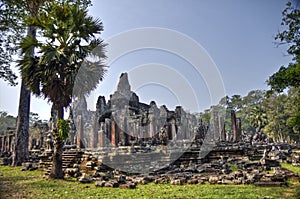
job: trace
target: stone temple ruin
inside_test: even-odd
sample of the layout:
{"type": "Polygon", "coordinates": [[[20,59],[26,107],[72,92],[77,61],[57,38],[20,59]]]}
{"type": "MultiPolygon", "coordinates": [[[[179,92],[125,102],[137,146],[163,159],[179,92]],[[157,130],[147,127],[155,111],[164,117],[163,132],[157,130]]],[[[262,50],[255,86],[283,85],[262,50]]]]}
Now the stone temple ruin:
{"type": "MultiPolygon", "coordinates": [[[[242,132],[240,119],[236,117],[234,110],[231,114],[232,132],[226,132],[224,124],[224,112],[219,109],[212,109],[210,125],[204,124],[196,115],[186,112],[180,105],[173,110],[169,110],[163,105],[158,108],[154,100],[148,104],[140,102],[138,96],[131,90],[127,73],[122,73],[116,90],[106,102],[105,96],[99,96],[96,106],[96,111],[88,111],[85,99],[77,99],[72,105],[69,119],[71,127],[70,135],[64,146],[63,161],[63,168],[66,176],[78,177],[80,182],[96,181],[96,186],[116,187],[121,186],[135,187],[136,184],[144,184],[150,182],[161,183],[182,184],[186,183],[193,184],[208,182],[212,184],[255,184],[259,186],[278,186],[285,185],[288,178],[298,176],[294,173],[285,170],[280,167],[280,162],[287,162],[300,166],[300,154],[294,149],[299,149],[299,145],[291,145],[287,143],[273,143],[269,137],[260,131],[253,134],[242,132]],[[128,177],[126,173],[141,175],[128,177]]],[[[47,127],[42,127],[38,138],[30,138],[30,162],[23,165],[25,169],[44,169],[48,174],[52,163],[53,145],[50,131],[56,119],[54,111],[47,127]]],[[[14,141],[14,131],[10,130],[4,135],[0,136],[0,165],[10,164],[14,141]]]]}
{"type": "Polygon", "coordinates": [[[178,105],[174,111],[169,111],[165,105],[158,108],[155,102],[153,101],[148,104],[139,102],[139,98],[135,93],[130,90],[130,87],[127,74],[123,73],[118,84],[117,89],[107,102],[106,101],[104,96],[99,96],[97,103],[95,112],[87,111],[85,99],[79,105],[75,103],[73,110],[73,116],[78,130],[76,141],[81,147],[86,148],[129,146],[144,142],[150,142],[155,143],[169,140],[174,141],[191,139],[194,135],[193,129],[197,126],[197,120],[195,115],[186,112],[178,105]],[[82,133],[81,130],[83,123],[85,126],[82,133]]]}
{"type": "Polygon", "coordinates": [[[87,111],[87,106],[85,100],[75,102],[72,110],[71,119],[74,129],[77,133],[72,144],[76,144],[82,148],[92,151],[97,158],[112,166],[121,167],[127,171],[143,171],[140,169],[145,169],[145,165],[153,170],[172,162],[179,158],[183,151],[191,145],[196,136],[198,140],[203,140],[207,131],[207,127],[199,126],[199,122],[194,115],[186,112],[178,105],[174,111],[169,111],[165,105],[158,108],[154,100],[149,104],[141,103],[138,96],[131,89],[128,79],[127,73],[122,73],[116,91],[112,94],[106,103],[105,96],[99,96],[97,103],[95,112],[87,111]],[[120,160],[124,159],[132,163],[126,168],[120,160]],[[132,166],[140,160],[140,165],[132,166]],[[142,157],[147,152],[148,158],[142,157]],[[147,164],[155,165],[155,168],[147,164]],[[158,162],[153,160],[160,160],[158,162]]]}

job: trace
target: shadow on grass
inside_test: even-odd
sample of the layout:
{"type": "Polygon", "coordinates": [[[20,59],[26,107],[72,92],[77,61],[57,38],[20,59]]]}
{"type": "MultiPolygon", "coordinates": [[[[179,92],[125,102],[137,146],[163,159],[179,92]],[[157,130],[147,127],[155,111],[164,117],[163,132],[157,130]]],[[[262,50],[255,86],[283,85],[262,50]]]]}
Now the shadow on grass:
{"type": "MultiPolygon", "coordinates": [[[[24,187],[19,185],[19,182],[21,182],[29,179],[31,177],[14,176],[16,177],[4,177],[0,176],[0,198],[8,198],[15,197],[17,193],[19,193],[23,191],[24,189],[24,187]]],[[[33,178],[32,176],[31,178],[33,178]]]]}

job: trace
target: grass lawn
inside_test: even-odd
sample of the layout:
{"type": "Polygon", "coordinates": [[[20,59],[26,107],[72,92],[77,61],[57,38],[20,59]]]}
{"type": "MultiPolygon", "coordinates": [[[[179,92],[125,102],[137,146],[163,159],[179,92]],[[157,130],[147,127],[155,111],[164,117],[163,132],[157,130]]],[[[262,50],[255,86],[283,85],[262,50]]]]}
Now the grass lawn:
{"type": "Polygon", "coordinates": [[[33,198],[37,199],[44,198],[63,198],[67,199],[76,198],[112,198],[116,199],[121,198],[214,198],[244,198],[298,198],[296,194],[299,187],[299,182],[291,180],[288,187],[256,187],[252,185],[212,185],[208,184],[198,185],[184,185],[156,184],[152,183],[145,185],[138,185],[136,189],[130,189],[95,187],[93,183],[89,184],[82,184],[73,179],[57,180],[50,180],[43,178],[43,172],[39,171],[28,171],[22,172],[19,167],[0,166],[0,198],[33,198]]]}

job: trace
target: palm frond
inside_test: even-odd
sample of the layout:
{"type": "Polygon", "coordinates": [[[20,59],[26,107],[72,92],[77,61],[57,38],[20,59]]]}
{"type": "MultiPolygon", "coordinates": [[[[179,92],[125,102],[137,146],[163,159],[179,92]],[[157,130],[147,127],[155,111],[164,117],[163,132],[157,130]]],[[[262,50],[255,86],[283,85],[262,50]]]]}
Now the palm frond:
{"type": "Polygon", "coordinates": [[[40,34],[44,39],[42,43],[32,37],[27,37],[22,41],[20,45],[23,57],[19,64],[22,76],[25,80],[29,88],[37,95],[41,95],[48,99],[56,106],[67,107],[71,102],[72,92],[78,96],[89,94],[91,90],[95,89],[99,82],[104,78],[106,67],[103,62],[105,58],[105,46],[104,42],[96,37],[103,29],[102,22],[98,19],[88,16],[87,10],[81,9],[78,4],[58,3],[55,1],[46,3],[46,6],[34,17],[28,19],[28,23],[40,28],[40,34]],[[30,52],[37,47],[38,49],[37,57],[31,57],[30,52]],[[88,57],[91,59],[86,59],[88,57]]]}

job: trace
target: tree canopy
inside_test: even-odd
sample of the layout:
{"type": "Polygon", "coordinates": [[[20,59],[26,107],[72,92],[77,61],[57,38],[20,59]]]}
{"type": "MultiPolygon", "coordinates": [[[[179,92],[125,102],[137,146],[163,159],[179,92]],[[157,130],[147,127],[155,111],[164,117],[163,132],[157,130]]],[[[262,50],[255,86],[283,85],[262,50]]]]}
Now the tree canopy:
{"type": "Polygon", "coordinates": [[[287,53],[293,57],[293,61],[286,66],[281,66],[279,70],[271,76],[269,78],[267,81],[268,85],[270,86],[272,91],[282,92],[284,89],[292,87],[300,87],[300,11],[298,6],[288,2],[286,7],[282,13],[282,20],[281,24],[285,29],[277,34],[275,38],[281,44],[286,44],[289,46],[287,52],[287,53]]]}
{"type": "Polygon", "coordinates": [[[105,45],[103,41],[97,37],[103,30],[103,26],[101,21],[92,17],[87,14],[87,10],[79,4],[67,2],[54,2],[46,2],[43,6],[39,8],[39,12],[35,15],[28,16],[25,20],[26,26],[37,28],[37,36],[27,35],[20,43],[22,58],[19,63],[22,78],[29,89],[37,96],[42,96],[52,102],[52,106],[57,112],[57,119],[56,128],[54,128],[52,133],[54,140],[54,151],[52,168],[49,177],[63,179],[62,162],[63,141],[68,137],[69,125],[63,118],[64,108],[68,107],[72,101],[72,92],[76,97],[81,97],[93,90],[103,78],[105,70],[103,59],[105,58],[104,49],[105,45]],[[85,69],[80,73],[87,73],[81,76],[79,84],[82,85],[83,89],[78,89],[76,93],[73,92],[75,83],[80,67],[85,69]],[[35,56],[32,56],[32,50],[36,50],[35,56]]]}
{"type": "Polygon", "coordinates": [[[22,24],[20,19],[25,15],[25,9],[22,9],[23,5],[22,1],[1,0],[0,5],[1,10],[0,11],[0,69],[0,78],[7,82],[11,85],[16,85],[16,81],[17,77],[15,73],[11,70],[11,64],[14,62],[13,57],[17,52],[18,49],[16,44],[18,43],[20,38],[24,35],[26,27],[22,24]]]}
{"type": "Polygon", "coordinates": [[[272,93],[277,92],[281,93],[286,89],[288,89],[289,95],[293,95],[291,103],[293,106],[292,111],[290,111],[289,117],[285,119],[287,121],[286,124],[289,127],[293,128],[295,132],[300,133],[300,95],[299,91],[300,85],[300,13],[299,6],[295,0],[295,3],[288,2],[285,8],[282,13],[282,20],[281,25],[285,27],[283,31],[278,33],[275,38],[281,44],[287,44],[288,48],[287,53],[292,56],[292,62],[287,65],[289,66],[281,66],[279,70],[268,78],[267,83],[272,88],[268,92],[268,96],[272,95],[272,93]]]}
{"type": "Polygon", "coordinates": [[[21,41],[21,46],[23,57],[19,63],[22,76],[32,92],[38,96],[42,95],[50,100],[54,106],[58,106],[67,107],[71,102],[72,93],[76,77],[81,66],[85,63],[84,67],[89,69],[85,80],[82,80],[84,89],[76,95],[83,95],[83,92],[87,93],[96,87],[100,80],[102,80],[105,68],[102,62],[105,57],[103,51],[104,45],[103,41],[94,36],[104,30],[103,29],[102,23],[99,19],[95,19],[87,15],[87,10],[81,9],[77,4],[73,5],[66,3],[47,3],[47,5],[38,13],[36,17],[27,17],[26,23],[39,29],[39,34],[37,38],[33,37],[29,35],[21,41]],[[90,62],[85,59],[90,55],[95,48],[100,48],[100,53],[92,55],[100,58],[95,61],[90,62]],[[32,58],[29,54],[35,47],[37,50],[37,55],[32,58]]]}
{"type": "MultiPolygon", "coordinates": [[[[27,16],[33,13],[32,8],[42,6],[43,2],[50,1],[53,1],[51,0],[1,0],[0,3],[0,66],[0,78],[8,82],[9,85],[15,86],[16,84],[17,75],[13,72],[12,68],[15,61],[15,57],[13,56],[18,56],[19,50],[18,45],[23,37],[25,37],[27,27],[23,20],[27,16]],[[31,6],[34,4],[36,6],[31,6]]],[[[78,4],[82,8],[86,8],[92,5],[91,0],[56,0],[56,2],[67,2],[71,4],[78,4]]]]}

